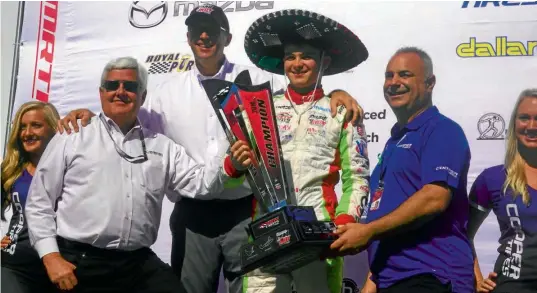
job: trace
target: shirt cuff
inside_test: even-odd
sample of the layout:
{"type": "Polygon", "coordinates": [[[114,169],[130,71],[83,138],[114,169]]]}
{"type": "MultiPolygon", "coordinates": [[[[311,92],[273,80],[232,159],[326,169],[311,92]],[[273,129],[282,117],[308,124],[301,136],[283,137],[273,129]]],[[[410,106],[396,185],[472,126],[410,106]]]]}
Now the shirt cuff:
{"type": "Polygon", "coordinates": [[[226,157],[224,160],[224,170],[226,174],[227,175],[232,178],[240,178],[243,174],[245,172],[238,171],[233,165],[230,156],[226,156],[226,157]]]}
{"type": "Polygon", "coordinates": [[[488,208],[478,204],[479,203],[472,202],[474,201],[469,200],[469,204],[473,207],[481,211],[482,212],[489,212],[490,208],[488,208]]]}
{"type": "Polygon", "coordinates": [[[336,226],[344,225],[348,223],[356,223],[356,221],[354,217],[350,215],[346,214],[341,214],[335,217],[334,224],[335,222],[336,226]]]}
{"type": "Polygon", "coordinates": [[[448,168],[449,169],[447,170],[439,170],[439,168],[446,168],[448,167],[437,167],[432,173],[427,176],[424,176],[422,184],[430,184],[434,182],[443,182],[447,184],[449,186],[454,189],[458,188],[460,174],[457,173],[448,168]]]}
{"type": "Polygon", "coordinates": [[[36,251],[37,251],[40,258],[48,254],[56,252],[60,252],[55,237],[48,237],[50,238],[45,238],[38,241],[34,244],[34,247],[36,251]]]}

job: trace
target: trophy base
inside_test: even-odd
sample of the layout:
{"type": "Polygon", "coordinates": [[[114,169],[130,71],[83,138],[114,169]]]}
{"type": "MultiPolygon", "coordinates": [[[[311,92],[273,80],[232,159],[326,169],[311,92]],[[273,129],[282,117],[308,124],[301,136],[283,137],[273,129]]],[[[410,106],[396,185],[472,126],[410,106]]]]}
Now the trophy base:
{"type": "Polygon", "coordinates": [[[248,234],[255,239],[265,234],[277,229],[282,225],[295,221],[317,221],[317,219],[313,207],[309,206],[300,206],[286,205],[268,213],[255,220],[248,225],[248,234]]]}
{"type": "Polygon", "coordinates": [[[242,275],[259,268],[263,272],[273,274],[282,274],[289,273],[314,261],[320,260],[320,254],[329,247],[337,237],[334,233],[336,227],[334,223],[322,221],[300,221],[294,220],[282,225],[256,239],[251,243],[242,246],[240,251],[242,270],[242,275]]]}

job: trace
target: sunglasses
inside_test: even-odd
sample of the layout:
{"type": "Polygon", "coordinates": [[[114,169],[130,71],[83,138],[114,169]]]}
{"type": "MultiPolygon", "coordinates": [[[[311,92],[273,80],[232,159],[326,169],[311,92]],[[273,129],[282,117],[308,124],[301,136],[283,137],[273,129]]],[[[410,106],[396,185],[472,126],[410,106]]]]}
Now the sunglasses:
{"type": "Polygon", "coordinates": [[[193,41],[198,40],[199,38],[204,32],[208,35],[210,39],[218,39],[218,38],[222,33],[226,33],[219,26],[207,24],[204,24],[200,25],[195,25],[188,27],[188,30],[190,34],[190,39],[193,41]]]}
{"type": "Polygon", "coordinates": [[[124,90],[133,93],[137,93],[138,91],[138,82],[136,81],[127,81],[111,80],[107,80],[103,82],[102,87],[103,88],[107,91],[115,91],[119,89],[121,83],[122,85],[123,83],[124,90]]]}

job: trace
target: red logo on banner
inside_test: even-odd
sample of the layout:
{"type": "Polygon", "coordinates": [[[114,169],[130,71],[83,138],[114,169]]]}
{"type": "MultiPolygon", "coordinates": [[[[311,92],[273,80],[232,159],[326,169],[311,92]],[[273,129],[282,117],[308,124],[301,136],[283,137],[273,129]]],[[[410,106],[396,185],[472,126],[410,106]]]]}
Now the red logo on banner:
{"type": "Polygon", "coordinates": [[[52,72],[52,66],[54,58],[55,38],[55,33],[57,28],[58,8],[58,1],[47,1],[41,2],[40,11],[39,27],[38,31],[36,51],[36,58],[34,72],[32,91],[32,98],[45,102],[48,102],[52,72]]]}
{"type": "Polygon", "coordinates": [[[213,9],[209,7],[202,7],[200,6],[197,10],[197,12],[205,13],[207,14],[211,14],[213,11],[213,9]]]}

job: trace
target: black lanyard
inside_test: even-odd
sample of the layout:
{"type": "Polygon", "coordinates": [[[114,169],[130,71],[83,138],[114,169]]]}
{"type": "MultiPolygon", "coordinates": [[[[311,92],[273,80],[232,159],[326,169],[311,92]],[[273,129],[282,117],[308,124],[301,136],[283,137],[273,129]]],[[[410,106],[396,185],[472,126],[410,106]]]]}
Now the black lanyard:
{"type": "Polygon", "coordinates": [[[388,140],[382,153],[380,159],[381,160],[379,180],[379,187],[383,186],[384,175],[385,176],[387,169],[387,162],[388,160],[391,156],[393,152],[393,147],[388,153],[389,143],[390,145],[390,140],[388,140]]]}
{"type": "Polygon", "coordinates": [[[143,129],[141,128],[139,132],[139,137],[141,142],[143,154],[136,157],[133,157],[125,153],[116,143],[111,133],[111,131],[110,127],[107,122],[103,117],[101,114],[99,117],[104,125],[106,130],[114,144],[116,150],[120,156],[129,162],[134,163],[141,163],[148,160],[145,142],[143,133],[143,129]]]}

